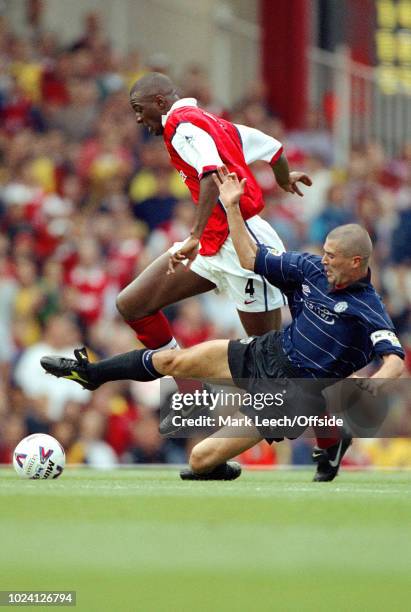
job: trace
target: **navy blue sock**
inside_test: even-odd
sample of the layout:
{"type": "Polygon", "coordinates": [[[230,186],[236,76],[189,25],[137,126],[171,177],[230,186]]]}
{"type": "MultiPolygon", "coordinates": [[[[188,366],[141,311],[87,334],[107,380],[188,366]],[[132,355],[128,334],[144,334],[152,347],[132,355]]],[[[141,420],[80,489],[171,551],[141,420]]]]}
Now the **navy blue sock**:
{"type": "Polygon", "coordinates": [[[136,350],[109,358],[96,363],[90,363],[86,369],[92,383],[100,385],[106,382],[118,380],[127,380],[150,381],[163,377],[155,368],[152,362],[152,358],[155,352],[148,349],[136,350]]]}

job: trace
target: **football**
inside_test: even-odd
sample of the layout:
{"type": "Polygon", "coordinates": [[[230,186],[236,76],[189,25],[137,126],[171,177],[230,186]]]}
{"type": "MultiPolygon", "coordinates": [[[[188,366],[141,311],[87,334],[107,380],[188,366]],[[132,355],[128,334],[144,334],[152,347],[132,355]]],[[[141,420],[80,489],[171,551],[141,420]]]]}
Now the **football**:
{"type": "Polygon", "coordinates": [[[30,479],[54,479],[59,477],[63,472],[65,465],[65,453],[63,448],[59,442],[53,437],[46,434],[39,433],[30,435],[21,440],[14,450],[13,457],[13,463],[15,470],[20,477],[30,479]]]}

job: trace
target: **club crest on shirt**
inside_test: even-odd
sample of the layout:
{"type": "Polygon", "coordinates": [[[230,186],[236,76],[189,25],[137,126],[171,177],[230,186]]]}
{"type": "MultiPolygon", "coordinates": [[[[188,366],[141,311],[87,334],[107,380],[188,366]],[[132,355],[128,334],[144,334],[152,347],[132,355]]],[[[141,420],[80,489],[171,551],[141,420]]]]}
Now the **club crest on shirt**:
{"type": "Polygon", "coordinates": [[[337,313],[341,313],[348,309],[348,304],[346,301],[342,301],[337,303],[336,303],[334,307],[334,311],[337,313]]]}
{"type": "Polygon", "coordinates": [[[302,291],[304,295],[309,295],[311,292],[311,290],[309,286],[305,284],[302,284],[302,291]]]}
{"type": "Polygon", "coordinates": [[[185,183],[187,179],[187,175],[181,170],[179,172],[181,178],[184,183],[185,183]]]}

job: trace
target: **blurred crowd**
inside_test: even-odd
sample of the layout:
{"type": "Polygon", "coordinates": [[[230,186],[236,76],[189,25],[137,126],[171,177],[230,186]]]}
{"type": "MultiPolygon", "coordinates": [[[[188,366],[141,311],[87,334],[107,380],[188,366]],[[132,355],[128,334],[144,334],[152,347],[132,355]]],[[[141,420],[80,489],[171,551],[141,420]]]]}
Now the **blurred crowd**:
{"type": "MultiPolygon", "coordinates": [[[[287,132],[280,118],[266,106],[263,83],[250,83],[244,95],[231,109],[224,108],[211,90],[206,69],[200,65],[172,66],[161,53],[147,58],[137,49],[121,56],[113,47],[101,18],[95,13],[86,16],[82,33],[62,48],[56,35],[36,25],[25,38],[15,35],[3,17],[0,23],[0,463],[10,462],[12,449],[23,436],[39,431],[51,433],[65,446],[69,462],[105,466],[127,463],[183,463],[192,441],[163,440],[158,433],[159,385],[122,382],[107,384],[92,394],[69,382],[44,375],[38,363],[42,354],[72,355],[73,348],[86,344],[98,359],[135,348],[135,337],[116,312],[115,295],[171,244],[188,236],[194,212],[187,189],[170,165],[161,138],[153,138],[137,127],[127,98],[130,85],[147,70],[167,72],[178,82],[181,95],[197,97],[200,105],[233,121],[258,128],[283,142],[292,169],[303,169],[313,178],[313,185],[301,199],[279,191],[268,164],[256,163],[253,169],[266,197],[265,217],[278,231],[288,250],[301,249],[320,252],[325,235],[338,224],[356,221],[364,225],[374,240],[373,281],[384,299],[409,358],[411,347],[411,142],[393,159],[388,159],[378,141],[370,143],[362,150],[352,150],[347,168],[334,165],[332,136],[321,108],[310,111],[305,130],[287,132]]],[[[224,296],[211,293],[166,309],[178,341],[185,347],[216,337],[240,337],[244,335],[233,307],[224,296]]],[[[411,449],[407,439],[358,444],[354,456],[359,464],[411,465],[411,449]]],[[[248,464],[305,463],[311,446],[304,440],[293,445],[257,446],[242,457],[248,464]]]]}

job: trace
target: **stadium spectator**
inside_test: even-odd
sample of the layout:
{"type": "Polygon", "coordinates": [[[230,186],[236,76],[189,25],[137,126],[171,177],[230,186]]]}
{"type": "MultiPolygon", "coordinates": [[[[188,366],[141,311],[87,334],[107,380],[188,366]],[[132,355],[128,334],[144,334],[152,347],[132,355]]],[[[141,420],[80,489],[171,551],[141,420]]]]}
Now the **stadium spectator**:
{"type": "Polygon", "coordinates": [[[18,360],[14,373],[14,381],[24,392],[27,397],[34,398],[46,398],[47,408],[47,416],[50,421],[56,421],[60,419],[63,413],[66,402],[75,401],[86,405],[90,398],[88,393],[80,392],[67,382],[64,386],[56,385],[52,377],[45,375],[39,363],[39,359],[45,351],[54,354],[64,353],[70,355],[80,340],[79,330],[68,315],[53,315],[48,319],[43,337],[24,350],[18,360]]]}
{"type": "MultiPolygon", "coordinates": [[[[6,253],[1,251],[1,246],[2,238],[0,238],[0,337],[2,340],[0,344],[0,379],[6,382],[9,378],[9,367],[15,353],[15,339],[12,332],[13,307],[18,289],[18,284],[12,273],[11,263],[8,258],[6,253]]],[[[3,241],[4,247],[7,248],[7,242],[3,241]]]]}
{"type": "Polygon", "coordinates": [[[181,346],[188,347],[212,339],[215,335],[215,331],[210,322],[205,319],[200,302],[186,301],[181,304],[178,315],[174,320],[172,326],[174,335],[181,346]]]}
{"type": "Polygon", "coordinates": [[[131,444],[127,459],[134,463],[142,464],[173,463],[177,464],[186,462],[186,458],[183,448],[171,440],[164,440],[160,435],[158,429],[158,416],[147,412],[143,417],[136,421],[133,430],[133,440],[131,444]]]}
{"type": "Polygon", "coordinates": [[[108,443],[103,440],[106,426],[106,417],[100,413],[94,410],[88,410],[83,414],[81,419],[79,437],[69,449],[68,460],[74,463],[85,463],[91,467],[107,469],[115,467],[119,462],[113,449],[108,443]]]}
{"type": "Polygon", "coordinates": [[[334,185],[329,188],[325,206],[322,212],[311,221],[308,234],[309,241],[314,244],[321,245],[323,244],[328,233],[337,226],[347,224],[353,220],[353,215],[345,208],[345,191],[343,185],[334,185]]]}
{"type": "Polygon", "coordinates": [[[81,241],[78,250],[78,259],[75,265],[71,269],[68,275],[67,281],[68,285],[66,296],[73,311],[78,315],[80,323],[85,327],[90,326],[99,320],[103,312],[105,297],[108,285],[108,275],[101,263],[101,255],[100,246],[96,240],[90,238],[86,241],[81,241]]]}

